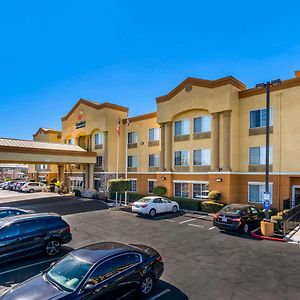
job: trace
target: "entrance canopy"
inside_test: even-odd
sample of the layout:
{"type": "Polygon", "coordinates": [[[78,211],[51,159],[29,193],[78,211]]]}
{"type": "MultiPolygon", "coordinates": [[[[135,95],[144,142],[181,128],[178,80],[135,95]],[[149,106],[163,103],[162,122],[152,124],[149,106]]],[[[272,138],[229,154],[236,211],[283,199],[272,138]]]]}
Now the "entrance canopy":
{"type": "Polygon", "coordinates": [[[94,164],[96,161],[96,152],[88,152],[80,147],[76,145],[72,145],[59,143],[54,143],[42,142],[26,140],[10,139],[6,138],[0,138],[0,163],[14,163],[37,164],[79,164],[84,163],[89,164],[94,164]]]}

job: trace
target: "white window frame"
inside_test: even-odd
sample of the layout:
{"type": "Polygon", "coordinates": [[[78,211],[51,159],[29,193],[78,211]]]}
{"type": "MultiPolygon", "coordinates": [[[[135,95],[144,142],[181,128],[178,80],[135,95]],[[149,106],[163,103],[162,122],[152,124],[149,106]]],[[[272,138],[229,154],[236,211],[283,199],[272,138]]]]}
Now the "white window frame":
{"type": "Polygon", "coordinates": [[[190,133],[190,120],[188,119],[183,119],[181,120],[176,120],[174,123],[174,136],[175,136],[189,135],[190,133]],[[187,131],[188,132],[182,132],[183,127],[181,124],[181,130],[180,134],[178,134],[176,135],[176,123],[180,123],[178,122],[184,123],[182,122],[187,122],[187,127],[186,125],[187,131]]]}
{"type": "Polygon", "coordinates": [[[159,167],[160,161],[160,155],[156,153],[150,153],[148,156],[148,167],[159,167]],[[153,155],[154,157],[154,165],[152,166],[150,166],[150,155],[153,155]],[[155,163],[156,161],[156,165],[155,163]]]}
{"type": "Polygon", "coordinates": [[[74,138],[68,138],[67,140],[67,144],[72,145],[76,144],[75,143],[75,142],[74,138]]]}
{"type": "MultiPolygon", "coordinates": [[[[263,191],[259,190],[260,192],[261,200],[263,201],[259,202],[250,201],[249,196],[250,198],[250,185],[257,185],[261,187],[261,186],[265,186],[265,182],[248,182],[248,194],[247,199],[248,203],[257,204],[263,204],[264,200],[263,199],[263,191]]],[[[269,184],[269,188],[271,195],[270,199],[270,203],[272,204],[273,194],[273,184],[271,181],[269,184]]]]}
{"type": "Polygon", "coordinates": [[[94,141],[95,145],[103,145],[103,133],[101,132],[97,133],[94,135],[94,141]],[[97,138],[98,136],[98,140],[97,142],[97,138]],[[100,143],[98,143],[99,141],[100,139],[100,143]]]}
{"type": "Polygon", "coordinates": [[[150,192],[149,187],[149,182],[154,182],[154,186],[153,189],[155,189],[156,185],[156,179],[148,179],[148,194],[153,194],[153,192],[150,192]]]}
{"type": "MultiPolygon", "coordinates": [[[[196,184],[207,185],[209,189],[209,182],[207,181],[202,181],[196,182],[194,181],[189,183],[193,184],[192,185],[192,199],[198,200],[207,199],[208,199],[207,197],[199,198],[194,198],[194,184],[196,184]]],[[[203,192],[203,191],[204,190],[200,191],[203,192]]]]}
{"type": "MultiPolygon", "coordinates": [[[[266,146],[252,146],[248,148],[248,164],[251,165],[264,165],[266,164],[265,157],[266,146]],[[260,162],[259,164],[251,164],[250,161],[250,149],[253,148],[260,148],[260,162]],[[263,152],[261,149],[264,149],[263,152]],[[262,152],[263,154],[262,156],[261,154],[262,152]]],[[[270,145],[269,154],[269,164],[273,164],[273,147],[274,146],[270,145]]]]}
{"type": "MultiPolygon", "coordinates": [[[[129,183],[130,182],[135,182],[135,190],[128,189],[130,190],[127,191],[132,192],[137,192],[137,179],[135,178],[128,178],[129,183]]],[[[129,187],[131,188],[131,183],[130,183],[129,187]]]]}
{"type": "MultiPolygon", "coordinates": [[[[265,108],[257,108],[259,109],[254,109],[250,111],[249,112],[249,129],[261,128],[265,128],[267,126],[263,126],[251,127],[251,112],[260,111],[267,109],[265,108]]],[[[273,126],[273,111],[271,106],[270,109],[270,126],[273,126]]],[[[260,112],[260,126],[262,122],[262,116],[260,112]]]]}
{"type": "Polygon", "coordinates": [[[211,132],[211,116],[209,115],[201,115],[203,116],[195,117],[193,120],[193,133],[200,133],[207,132],[211,132]],[[202,121],[205,119],[209,120],[209,130],[203,130],[202,121]],[[200,119],[200,131],[195,132],[195,121],[196,119],[200,119]]]}
{"type": "Polygon", "coordinates": [[[173,193],[174,197],[187,198],[191,198],[189,197],[190,195],[190,182],[188,181],[173,181],[173,193]],[[188,194],[187,196],[183,196],[182,193],[182,184],[188,184],[188,194]],[[181,190],[180,194],[182,195],[178,196],[175,193],[175,185],[177,184],[180,183],[181,185],[181,190]]]}
{"type": "Polygon", "coordinates": [[[131,131],[133,132],[128,132],[128,143],[129,145],[136,144],[137,144],[138,138],[137,132],[135,131],[131,131]],[[132,135],[130,136],[134,137],[130,142],[129,136],[132,135]]]}
{"type": "Polygon", "coordinates": [[[101,155],[97,155],[96,158],[96,165],[94,166],[99,167],[103,167],[103,156],[101,155]],[[101,165],[98,165],[98,157],[101,157],[101,165]]]}
{"type": "Polygon", "coordinates": [[[148,133],[148,141],[159,141],[160,137],[160,128],[149,128],[148,133]],[[151,139],[150,137],[150,133],[152,129],[153,131],[153,135],[154,139],[151,139]]]}

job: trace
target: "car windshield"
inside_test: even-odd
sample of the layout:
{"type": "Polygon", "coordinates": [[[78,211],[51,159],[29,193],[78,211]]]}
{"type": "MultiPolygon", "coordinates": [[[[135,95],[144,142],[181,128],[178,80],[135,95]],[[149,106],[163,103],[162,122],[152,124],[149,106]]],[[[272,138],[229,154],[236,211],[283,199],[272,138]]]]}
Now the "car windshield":
{"type": "Polygon", "coordinates": [[[57,263],[46,273],[47,279],[55,285],[57,285],[64,290],[70,291],[74,291],[78,286],[84,277],[88,272],[92,266],[92,264],[86,262],[70,254],[64,258],[57,263]]]}
{"type": "Polygon", "coordinates": [[[144,197],[140,199],[139,198],[138,202],[142,202],[146,203],[152,200],[151,199],[151,198],[144,197]]]}
{"type": "Polygon", "coordinates": [[[242,208],[237,207],[227,206],[221,210],[223,211],[221,212],[225,213],[236,214],[240,214],[242,210],[240,209],[242,208]]]}

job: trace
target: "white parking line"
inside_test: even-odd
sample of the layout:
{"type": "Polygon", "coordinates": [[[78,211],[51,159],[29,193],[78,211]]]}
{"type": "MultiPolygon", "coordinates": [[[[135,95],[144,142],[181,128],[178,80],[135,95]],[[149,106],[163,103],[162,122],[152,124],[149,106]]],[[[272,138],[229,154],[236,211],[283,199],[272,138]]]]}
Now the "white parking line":
{"type": "Polygon", "coordinates": [[[53,261],[57,260],[57,258],[53,259],[51,259],[47,260],[32,264],[28,265],[13,269],[8,270],[0,273],[0,276],[8,273],[14,272],[19,270],[24,269],[37,265],[53,261]]]}
{"type": "Polygon", "coordinates": [[[170,289],[167,289],[158,294],[148,299],[149,300],[154,300],[171,291],[170,289]]]}
{"type": "Polygon", "coordinates": [[[192,223],[187,225],[200,228],[204,228],[205,227],[201,225],[193,224],[192,223]]]}
{"type": "Polygon", "coordinates": [[[195,220],[194,218],[192,219],[186,220],[179,223],[180,224],[182,224],[195,220]]]}
{"type": "Polygon", "coordinates": [[[210,228],[208,229],[210,230],[212,230],[217,227],[214,226],[210,228]]]}
{"type": "Polygon", "coordinates": [[[175,223],[175,221],[173,220],[167,219],[164,221],[175,223]]]}

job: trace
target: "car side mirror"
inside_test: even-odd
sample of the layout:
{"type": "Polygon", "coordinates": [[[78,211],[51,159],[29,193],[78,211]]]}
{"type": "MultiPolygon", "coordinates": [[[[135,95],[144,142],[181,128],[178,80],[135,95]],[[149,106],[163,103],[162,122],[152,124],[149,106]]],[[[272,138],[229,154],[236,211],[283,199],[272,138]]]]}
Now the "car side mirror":
{"type": "Polygon", "coordinates": [[[50,267],[53,267],[54,266],[56,262],[52,262],[50,265],[50,267]]]}
{"type": "Polygon", "coordinates": [[[89,283],[88,283],[84,286],[83,290],[84,294],[88,294],[94,291],[95,287],[93,284],[89,283]]]}

